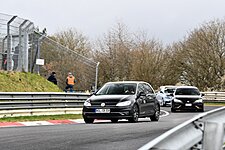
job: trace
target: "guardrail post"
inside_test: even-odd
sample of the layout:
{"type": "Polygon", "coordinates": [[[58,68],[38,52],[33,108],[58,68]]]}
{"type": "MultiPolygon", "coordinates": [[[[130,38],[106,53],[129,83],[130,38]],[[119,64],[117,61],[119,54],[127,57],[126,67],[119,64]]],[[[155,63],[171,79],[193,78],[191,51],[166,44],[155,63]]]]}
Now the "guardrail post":
{"type": "Polygon", "coordinates": [[[224,132],[225,134],[224,129],[224,125],[223,123],[209,122],[205,122],[205,125],[203,139],[203,149],[206,150],[222,150],[223,144],[224,132]]]}

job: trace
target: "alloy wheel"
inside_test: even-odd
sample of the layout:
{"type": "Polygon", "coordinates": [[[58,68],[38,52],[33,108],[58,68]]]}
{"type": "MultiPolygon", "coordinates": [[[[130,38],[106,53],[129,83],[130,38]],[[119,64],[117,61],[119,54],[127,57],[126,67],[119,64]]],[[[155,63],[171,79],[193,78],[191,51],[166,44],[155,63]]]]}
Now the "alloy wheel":
{"type": "Polygon", "coordinates": [[[133,107],[133,114],[131,118],[129,118],[129,122],[137,122],[138,120],[139,114],[139,110],[137,105],[135,104],[133,107]]]}
{"type": "Polygon", "coordinates": [[[156,105],[155,108],[155,112],[153,116],[150,116],[151,121],[158,121],[159,119],[160,113],[160,109],[159,105],[156,105]]]}

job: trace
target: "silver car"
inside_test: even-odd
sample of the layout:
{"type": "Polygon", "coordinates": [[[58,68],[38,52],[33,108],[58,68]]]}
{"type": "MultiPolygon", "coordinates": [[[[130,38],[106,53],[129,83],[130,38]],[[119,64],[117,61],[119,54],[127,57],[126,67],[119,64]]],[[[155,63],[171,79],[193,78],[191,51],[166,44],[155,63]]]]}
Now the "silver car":
{"type": "Polygon", "coordinates": [[[174,93],[174,92],[176,88],[176,86],[161,86],[159,91],[158,92],[156,97],[160,104],[160,106],[167,106],[167,105],[171,106],[171,103],[173,96],[170,94],[174,93]]]}

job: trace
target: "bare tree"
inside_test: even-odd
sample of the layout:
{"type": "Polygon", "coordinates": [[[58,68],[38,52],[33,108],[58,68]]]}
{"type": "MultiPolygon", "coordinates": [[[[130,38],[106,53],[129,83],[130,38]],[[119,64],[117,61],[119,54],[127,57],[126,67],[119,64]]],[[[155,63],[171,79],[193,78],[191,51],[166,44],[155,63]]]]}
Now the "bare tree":
{"type": "Polygon", "coordinates": [[[70,30],[60,32],[55,34],[54,36],[50,37],[52,39],[46,38],[44,39],[41,46],[41,57],[45,59],[45,64],[42,69],[42,74],[46,75],[53,71],[57,72],[57,77],[59,85],[62,89],[64,89],[66,82],[67,72],[71,72],[74,74],[77,81],[75,88],[77,90],[89,90],[94,83],[95,79],[95,68],[96,64],[91,61],[87,60],[86,58],[90,56],[91,52],[91,49],[90,44],[88,40],[85,36],[80,33],[79,33],[74,29],[68,29],[70,30]]]}
{"type": "Polygon", "coordinates": [[[200,89],[205,90],[209,88],[214,89],[221,89],[222,76],[224,76],[225,62],[224,58],[225,50],[225,23],[217,20],[207,23],[203,25],[198,29],[193,30],[189,35],[189,36],[182,44],[181,48],[176,52],[177,58],[179,57],[180,62],[178,63],[182,69],[185,73],[184,78],[192,85],[198,86],[200,89]]]}
{"type": "Polygon", "coordinates": [[[99,71],[100,77],[100,83],[104,83],[108,81],[125,80],[129,80],[130,79],[131,65],[131,43],[132,43],[130,34],[129,34],[125,25],[120,23],[118,23],[116,27],[112,28],[104,37],[101,41],[99,40],[95,49],[95,59],[100,62],[100,73],[99,71]]]}

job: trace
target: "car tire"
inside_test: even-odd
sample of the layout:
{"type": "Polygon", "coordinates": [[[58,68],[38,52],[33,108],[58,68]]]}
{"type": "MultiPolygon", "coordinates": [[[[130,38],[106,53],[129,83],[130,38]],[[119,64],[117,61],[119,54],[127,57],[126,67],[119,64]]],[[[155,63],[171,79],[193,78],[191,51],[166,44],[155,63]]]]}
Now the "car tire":
{"type": "Polygon", "coordinates": [[[139,112],[139,111],[138,107],[135,103],[132,109],[132,117],[127,120],[132,123],[138,122],[139,112]]]}
{"type": "Polygon", "coordinates": [[[176,112],[176,111],[172,106],[171,108],[171,112],[176,112]]]}
{"type": "Polygon", "coordinates": [[[90,124],[94,122],[94,119],[93,118],[89,118],[83,117],[84,118],[84,122],[88,124],[90,124]]]}
{"type": "Polygon", "coordinates": [[[204,112],[204,108],[200,109],[199,108],[198,112],[204,112]]]}
{"type": "Polygon", "coordinates": [[[159,119],[160,113],[160,109],[159,105],[156,105],[154,109],[155,109],[154,115],[150,116],[151,121],[158,121],[159,119]]]}
{"type": "Polygon", "coordinates": [[[118,119],[114,118],[115,119],[111,119],[112,124],[113,123],[117,123],[118,121],[118,119]]]}

